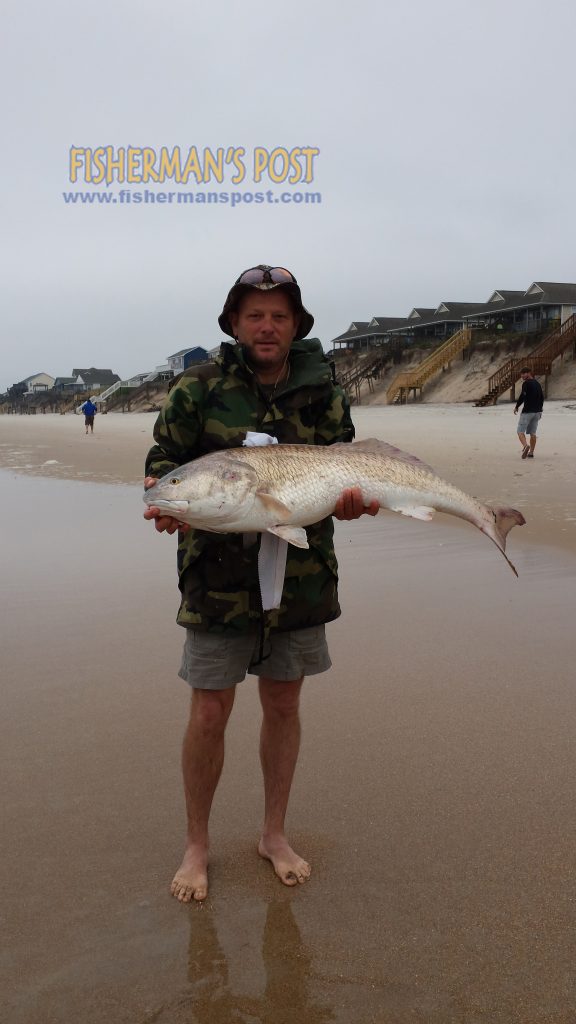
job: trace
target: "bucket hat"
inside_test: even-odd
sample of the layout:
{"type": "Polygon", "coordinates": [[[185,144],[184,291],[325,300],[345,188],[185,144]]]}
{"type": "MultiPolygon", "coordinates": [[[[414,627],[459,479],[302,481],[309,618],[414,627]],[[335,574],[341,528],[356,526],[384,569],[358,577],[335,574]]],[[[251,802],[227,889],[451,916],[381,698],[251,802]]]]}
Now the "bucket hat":
{"type": "Polygon", "coordinates": [[[240,300],[247,291],[254,288],[263,291],[269,291],[275,288],[281,288],[290,294],[294,301],[297,313],[299,317],[299,323],[294,340],[299,340],[305,337],[313,327],[314,318],[304,307],[299,286],[293,274],[285,268],[265,265],[259,265],[241,273],[228,293],[222,312],[218,318],[218,322],[223,332],[231,337],[235,336],[229,317],[230,313],[237,310],[240,300]]]}

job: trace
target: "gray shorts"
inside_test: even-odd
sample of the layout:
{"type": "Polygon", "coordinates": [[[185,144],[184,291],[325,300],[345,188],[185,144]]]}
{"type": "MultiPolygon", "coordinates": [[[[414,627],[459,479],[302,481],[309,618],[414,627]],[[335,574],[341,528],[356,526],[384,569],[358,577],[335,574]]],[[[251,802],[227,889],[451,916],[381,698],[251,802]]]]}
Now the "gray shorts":
{"type": "Polygon", "coordinates": [[[324,625],[293,631],[273,633],[264,648],[264,657],[259,662],[255,660],[260,656],[260,642],[258,634],[252,633],[244,636],[232,637],[187,629],[179,676],[194,688],[213,690],[223,690],[234,686],[245,678],[245,674],[257,675],[280,681],[295,681],[304,676],[317,674],[328,670],[331,666],[324,625]]]}
{"type": "Polygon", "coordinates": [[[524,413],[520,414],[518,422],[517,432],[535,436],[537,432],[537,426],[542,414],[541,412],[537,412],[533,413],[524,413]]]}

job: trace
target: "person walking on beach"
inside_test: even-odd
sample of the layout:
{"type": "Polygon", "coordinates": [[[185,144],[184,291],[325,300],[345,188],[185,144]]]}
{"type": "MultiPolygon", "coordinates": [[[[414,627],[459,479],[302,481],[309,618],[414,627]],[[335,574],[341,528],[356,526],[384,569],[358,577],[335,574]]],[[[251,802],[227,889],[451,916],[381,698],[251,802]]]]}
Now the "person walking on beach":
{"type": "MultiPolygon", "coordinates": [[[[247,673],[258,676],[262,718],[260,753],[264,782],[264,823],[258,847],[259,855],[270,861],[280,881],[291,887],[309,878],[311,866],[291,848],[285,833],[285,817],[300,744],[299,700],[304,676],[324,672],[331,666],[325,635],[325,624],[340,615],[332,517],[307,528],[309,550],[290,547],[280,608],[263,612],[258,576],[258,543],[240,534],[215,534],[182,526],[153,506],[144,512],[144,518],[155,521],[156,530],[171,534],[179,529],[178,566],[181,601],[176,621],[187,629],[180,675],[192,688],[190,716],[183,744],[182,765],[187,815],[187,838],[184,859],[172,882],[171,893],[182,902],[205,900],[208,890],[208,821],[224,758],[224,733],[234,703],[235,689],[247,673]]],[[[219,319],[220,328],[237,343],[224,343],[215,362],[189,368],[169,394],[154,427],[155,444],[147,456],[145,487],[183,463],[210,452],[240,446],[248,431],[265,432],[283,443],[327,445],[354,439],[354,430],[345,393],[335,384],[319,341],[303,341],[315,322],[303,304],[296,278],[285,268],[260,265],[241,273],[230,291],[219,319]]],[[[365,510],[359,488],[343,492],[333,513],[340,519],[356,519],[365,512],[377,514],[377,502],[365,510]]]]}
{"type": "Polygon", "coordinates": [[[522,412],[518,421],[517,432],[522,449],[522,459],[533,458],[537,439],[537,427],[542,414],[544,399],[543,391],[540,383],[536,380],[532,371],[529,367],[524,367],[521,371],[522,387],[520,395],[514,409],[514,414],[518,413],[520,406],[522,406],[522,412]],[[527,434],[530,438],[529,444],[527,440],[527,434]]]}
{"type": "Polygon", "coordinates": [[[86,436],[90,430],[92,434],[94,430],[94,417],[97,412],[97,406],[89,399],[80,407],[85,417],[86,436]]]}

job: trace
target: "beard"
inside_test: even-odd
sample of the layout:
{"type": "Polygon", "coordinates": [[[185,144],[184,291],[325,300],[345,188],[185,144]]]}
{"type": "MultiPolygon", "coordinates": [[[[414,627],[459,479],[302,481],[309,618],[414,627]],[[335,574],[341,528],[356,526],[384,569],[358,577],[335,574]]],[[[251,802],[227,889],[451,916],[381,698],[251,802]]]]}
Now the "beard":
{"type": "Polygon", "coordinates": [[[265,354],[253,351],[240,343],[245,361],[254,371],[281,372],[288,362],[289,352],[282,353],[280,349],[270,346],[270,350],[265,354]]]}

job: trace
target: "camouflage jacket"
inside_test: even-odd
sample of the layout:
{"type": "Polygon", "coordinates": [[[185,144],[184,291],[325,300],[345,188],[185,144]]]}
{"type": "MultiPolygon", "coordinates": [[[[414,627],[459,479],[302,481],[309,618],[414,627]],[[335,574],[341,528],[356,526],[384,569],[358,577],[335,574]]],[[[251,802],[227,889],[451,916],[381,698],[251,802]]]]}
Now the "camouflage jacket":
{"type": "MultiPolygon", "coordinates": [[[[248,430],[265,432],[277,437],[280,443],[325,444],[354,439],[354,429],[344,391],[333,383],[330,367],[318,341],[301,341],[292,344],[288,378],[269,399],[244,359],[240,345],[224,343],[215,362],[194,366],[185,372],[169,394],[154,426],[155,445],[146,459],[146,474],[158,477],[191,460],[215,450],[240,446],[248,430]]],[[[334,552],[332,517],[307,528],[309,550],[289,546],[284,588],[280,608],[263,613],[257,571],[259,540],[238,534],[216,534],[193,529],[179,536],[178,567],[181,602],[177,618],[179,624],[199,630],[232,635],[258,629],[286,630],[309,627],[332,620],[340,614],[337,591],[337,564],[334,552]]]]}

